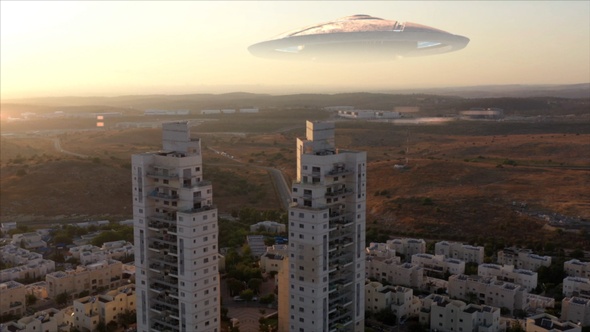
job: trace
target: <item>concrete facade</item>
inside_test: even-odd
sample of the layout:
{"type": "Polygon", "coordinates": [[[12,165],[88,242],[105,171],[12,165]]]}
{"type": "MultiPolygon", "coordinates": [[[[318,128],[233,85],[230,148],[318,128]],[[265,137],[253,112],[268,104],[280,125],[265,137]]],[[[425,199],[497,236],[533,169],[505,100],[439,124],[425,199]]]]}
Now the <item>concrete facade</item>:
{"type": "Polygon", "coordinates": [[[528,292],[525,287],[511,283],[496,280],[495,277],[486,278],[478,277],[471,277],[464,275],[453,275],[449,277],[448,286],[448,293],[450,297],[461,299],[461,300],[474,301],[478,303],[501,308],[504,307],[512,312],[517,309],[525,310],[528,308],[527,299],[528,292]]]}
{"type": "Polygon", "coordinates": [[[124,282],[123,277],[123,270],[121,261],[111,260],[106,260],[84,266],[80,265],[75,270],[58,271],[47,274],[45,278],[49,297],[55,299],[56,296],[62,293],[66,293],[75,298],[79,293],[84,291],[93,292],[97,292],[103,289],[106,290],[118,288],[124,282]]]}
{"type": "Polygon", "coordinates": [[[538,277],[537,273],[529,270],[520,269],[516,269],[511,265],[503,266],[496,264],[482,264],[478,266],[478,276],[485,278],[488,277],[495,277],[500,280],[517,284],[526,287],[528,291],[531,291],[537,287],[537,281],[538,277]]]}
{"type": "Polygon", "coordinates": [[[134,231],[137,301],[137,332],[156,330],[218,332],[220,327],[220,289],[219,282],[217,209],[213,204],[212,184],[203,179],[201,146],[200,139],[191,138],[188,121],[163,123],[162,128],[162,151],[132,155],[132,168],[134,231]]]}
{"type": "Polygon", "coordinates": [[[334,145],[334,123],[307,121],[306,138],[297,140],[297,179],[292,186],[292,203],[289,209],[289,251],[287,271],[279,280],[279,288],[288,290],[288,311],[279,311],[282,331],[302,332],[317,331],[364,331],[365,239],[366,153],[337,150],[334,145]]]}
{"type": "Polygon", "coordinates": [[[480,264],[484,263],[484,247],[480,246],[476,246],[468,245],[462,243],[454,242],[440,241],[435,244],[435,255],[443,255],[448,258],[452,258],[461,260],[466,262],[470,262],[480,264]]]}
{"type": "Polygon", "coordinates": [[[573,259],[568,261],[564,262],[564,270],[568,276],[586,278],[590,278],[590,262],[583,262],[576,259],[573,259]]]}

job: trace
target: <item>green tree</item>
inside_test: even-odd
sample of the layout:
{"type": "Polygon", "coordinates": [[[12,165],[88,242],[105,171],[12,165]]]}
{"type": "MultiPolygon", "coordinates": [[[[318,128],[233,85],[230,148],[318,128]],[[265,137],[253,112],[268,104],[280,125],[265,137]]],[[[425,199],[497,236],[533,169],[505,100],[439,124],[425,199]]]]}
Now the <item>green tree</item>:
{"type": "Polygon", "coordinates": [[[392,312],[390,308],[384,308],[374,314],[375,319],[383,324],[392,326],[396,324],[397,320],[397,319],[396,315],[392,312]]]}
{"type": "Polygon", "coordinates": [[[254,292],[250,289],[246,289],[240,292],[240,297],[245,300],[247,301],[251,301],[254,296],[254,292]]]}
{"type": "Polygon", "coordinates": [[[58,294],[55,299],[55,302],[59,305],[63,305],[67,304],[69,297],[68,293],[67,292],[63,292],[63,293],[58,294]]]}
{"type": "Polygon", "coordinates": [[[253,278],[248,281],[248,286],[255,294],[259,294],[260,287],[262,284],[263,280],[258,278],[253,278]]]}
{"type": "Polygon", "coordinates": [[[511,321],[510,325],[506,330],[506,332],[523,332],[525,331],[521,324],[517,321],[511,321]]]}
{"type": "Polygon", "coordinates": [[[102,320],[97,324],[96,331],[101,332],[107,332],[107,327],[105,323],[102,320]]]}
{"type": "Polygon", "coordinates": [[[36,304],[37,300],[36,296],[32,294],[27,294],[26,297],[26,305],[29,306],[36,304]]]}

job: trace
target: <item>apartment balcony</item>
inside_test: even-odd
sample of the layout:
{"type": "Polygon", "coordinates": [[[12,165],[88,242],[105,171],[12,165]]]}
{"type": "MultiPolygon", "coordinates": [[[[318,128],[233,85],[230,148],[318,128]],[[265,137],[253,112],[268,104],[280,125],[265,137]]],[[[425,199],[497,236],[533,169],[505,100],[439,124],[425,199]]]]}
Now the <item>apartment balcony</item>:
{"type": "Polygon", "coordinates": [[[329,223],[332,231],[332,228],[336,229],[337,228],[341,228],[339,229],[345,228],[351,226],[354,222],[351,220],[347,218],[340,218],[332,219],[332,217],[329,223]]]}
{"type": "Polygon", "coordinates": [[[350,189],[344,188],[333,191],[327,192],[326,192],[325,196],[326,198],[330,198],[349,195],[353,193],[354,192],[350,189]]]}
{"type": "Polygon", "coordinates": [[[153,178],[164,179],[169,179],[178,178],[179,174],[174,170],[170,169],[157,169],[159,170],[154,170],[147,172],[146,171],[146,176],[153,178]]]}
{"type": "Polygon", "coordinates": [[[216,209],[216,206],[214,205],[207,205],[205,206],[204,206],[197,208],[188,209],[180,211],[180,212],[189,214],[192,213],[198,213],[211,210],[216,209]]]}
{"type": "Polygon", "coordinates": [[[331,170],[326,173],[326,175],[331,176],[336,176],[352,174],[354,172],[350,169],[346,169],[344,165],[337,165],[331,170]]]}
{"type": "Polygon", "coordinates": [[[348,315],[349,316],[344,316],[330,323],[329,327],[329,331],[332,332],[338,332],[351,331],[350,325],[352,324],[353,320],[352,321],[352,316],[348,315]]]}
{"type": "Polygon", "coordinates": [[[329,220],[331,221],[335,221],[339,219],[345,219],[346,217],[350,217],[351,213],[350,212],[342,211],[331,211],[330,213],[329,220]]]}
{"type": "Polygon", "coordinates": [[[204,180],[202,181],[201,181],[193,183],[183,183],[182,187],[185,188],[190,188],[188,189],[203,187],[212,185],[212,183],[213,182],[204,180]]]}
{"type": "Polygon", "coordinates": [[[18,306],[23,306],[23,303],[19,301],[14,301],[16,302],[11,302],[9,306],[11,308],[20,307],[18,306]]]}
{"type": "Polygon", "coordinates": [[[179,331],[180,324],[179,323],[178,319],[172,318],[168,316],[158,316],[153,319],[154,324],[152,326],[159,331],[179,331]]]}
{"type": "Polygon", "coordinates": [[[178,311],[179,306],[178,304],[178,300],[175,300],[170,298],[167,300],[161,300],[155,299],[153,300],[155,304],[154,307],[157,307],[161,309],[158,311],[178,311]]]}
{"type": "Polygon", "coordinates": [[[171,216],[167,214],[163,214],[159,213],[160,214],[153,214],[149,216],[149,219],[152,221],[156,221],[167,224],[175,224],[176,222],[176,218],[175,216],[171,216]]]}
{"type": "Polygon", "coordinates": [[[170,200],[177,200],[179,199],[179,195],[177,194],[169,194],[158,192],[157,190],[153,190],[148,196],[148,197],[165,199],[170,200]]]}
{"type": "Polygon", "coordinates": [[[154,278],[153,281],[158,284],[170,287],[177,287],[178,285],[178,279],[176,278],[167,277],[164,277],[160,278],[154,278]]]}

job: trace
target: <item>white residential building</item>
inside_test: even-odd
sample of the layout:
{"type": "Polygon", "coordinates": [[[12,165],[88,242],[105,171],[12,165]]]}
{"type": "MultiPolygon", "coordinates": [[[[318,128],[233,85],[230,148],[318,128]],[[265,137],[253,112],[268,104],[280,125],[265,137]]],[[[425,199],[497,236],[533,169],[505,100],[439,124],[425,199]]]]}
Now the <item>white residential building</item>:
{"type": "Polygon", "coordinates": [[[571,322],[563,322],[557,319],[557,317],[550,315],[546,313],[542,313],[531,317],[526,318],[526,332],[581,332],[581,327],[571,322]]]}
{"type": "Polygon", "coordinates": [[[497,264],[480,264],[478,267],[478,276],[485,278],[493,276],[500,280],[518,284],[526,287],[528,291],[531,291],[537,287],[537,281],[538,277],[537,273],[529,270],[520,269],[516,269],[511,265],[502,266],[497,264]]]}
{"type": "Polygon", "coordinates": [[[0,282],[4,282],[6,281],[20,279],[39,278],[51,272],[55,271],[55,262],[52,260],[47,260],[44,259],[40,260],[35,260],[20,266],[0,270],[0,282]]]}
{"type": "Polygon", "coordinates": [[[26,297],[25,287],[23,284],[13,281],[8,281],[0,284],[0,316],[7,315],[7,314],[19,316],[23,315],[25,313],[26,297]]]}
{"type": "Polygon", "coordinates": [[[411,260],[412,264],[421,266],[425,270],[427,274],[443,274],[447,273],[454,274],[463,274],[465,271],[465,262],[461,260],[452,258],[447,258],[443,255],[434,255],[428,254],[422,253],[424,254],[416,254],[412,255],[411,260]]]}
{"type": "Polygon", "coordinates": [[[45,276],[45,280],[47,284],[47,290],[49,297],[53,298],[62,293],[66,293],[75,298],[79,293],[87,291],[90,292],[98,292],[102,290],[114,289],[126,282],[123,278],[123,270],[121,261],[111,260],[106,260],[84,266],[82,265],[77,266],[74,270],[58,271],[50,273],[45,276]]]}
{"type": "Polygon", "coordinates": [[[458,300],[451,300],[447,297],[434,294],[431,294],[423,300],[423,306],[420,315],[420,323],[430,325],[430,331],[451,332],[461,331],[488,332],[497,332],[504,331],[505,327],[500,319],[500,308],[485,305],[467,304],[458,300]]]}
{"type": "Polygon", "coordinates": [[[297,179],[292,186],[292,204],[289,210],[289,245],[288,272],[281,274],[279,290],[288,290],[288,295],[279,293],[279,306],[286,305],[286,310],[279,310],[280,330],[293,332],[355,331],[364,331],[365,238],[366,180],[366,152],[337,150],[334,145],[334,123],[307,121],[306,138],[297,140],[297,179]]]}
{"type": "Polygon", "coordinates": [[[420,265],[408,263],[400,263],[400,258],[398,257],[388,258],[384,259],[377,256],[368,256],[366,260],[366,277],[378,280],[379,281],[386,281],[394,285],[399,285],[407,287],[422,288],[424,284],[425,275],[424,270],[420,265]]]}
{"type": "Polygon", "coordinates": [[[132,169],[133,199],[137,303],[137,332],[145,332],[154,330],[215,332],[220,330],[220,296],[218,262],[218,243],[217,210],[213,203],[212,184],[203,179],[201,141],[191,137],[188,121],[166,123],[162,125],[163,149],[157,152],[132,155],[132,169]]]}
{"type": "Polygon", "coordinates": [[[456,275],[449,276],[448,287],[448,293],[450,297],[456,298],[472,302],[474,301],[480,304],[484,304],[501,308],[504,307],[508,309],[512,312],[516,309],[526,310],[528,306],[527,299],[528,292],[525,287],[511,283],[496,280],[495,277],[484,278],[476,276],[456,275]]]}
{"type": "Polygon", "coordinates": [[[506,248],[499,251],[498,254],[498,263],[504,265],[512,265],[516,267],[516,268],[534,271],[536,271],[542,266],[549,267],[551,264],[551,256],[542,256],[532,253],[532,250],[528,249],[510,248],[506,248]]]}
{"type": "Polygon", "coordinates": [[[4,324],[0,324],[0,332],[10,331],[11,332],[37,332],[70,331],[69,327],[65,326],[63,316],[64,316],[63,312],[54,308],[50,308],[42,311],[37,312],[32,315],[23,317],[15,321],[9,322],[4,324]]]}
{"type": "Polygon", "coordinates": [[[71,256],[79,260],[81,264],[85,265],[108,259],[122,260],[134,254],[134,245],[128,242],[124,240],[120,241],[105,242],[101,248],[91,245],[83,245],[70,248],[69,252],[71,256]]]}
{"type": "Polygon", "coordinates": [[[398,239],[388,240],[387,244],[399,254],[404,255],[406,262],[410,262],[412,255],[424,253],[426,252],[426,243],[423,239],[402,238],[398,239]]]}
{"type": "Polygon", "coordinates": [[[574,277],[566,277],[563,281],[563,294],[567,297],[574,296],[590,298],[590,279],[586,278],[574,277]]]}
{"type": "Polygon", "coordinates": [[[564,269],[567,275],[570,276],[575,277],[590,278],[590,262],[583,262],[576,259],[574,259],[564,262],[564,269]]]}
{"type": "Polygon", "coordinates": [[[418,316],[421,307],[421,303],[417,296],[413,296],[413,289],[399,286],[384,286],[378,282],[367,282],[365,286],[365,309],[373,312],[377,312],[386,308],[390,309],[396,316],[399,322],[404,320],[412,316],[418,316]]]}
{"type": "Polygon", "coordinates": [[[275,244],[275,245],[267,247],[266,251],[260,258],[259,264],[262,272],[277,272],[281,269],[283,265],[283,261],[288,253],[288,245],[279,245],[275,244]]]}
{"type": "Polygon", "coordinates": [[[586,298],[574,297],[567,297],[562,300],[561,319],[565,321],[570,321],[577,324],[578,322],[582,326],[590,326],[590,299],[586,298]]]}
{"type": "Polygon", "coordinates": [[[16,246],[23,247],[26,249],[34,249],[48,246],[46,242],[42,240],[42,236],[35,232],[31,232],[27,233],[13,234],[11,243],[16,246]]]}
{"type": "Polygon", "coordinates": [[[26,264],[32,262],[38,262],[44,259],[41,254],[29,251],[29,250],[21,248],[17,245],[10,244],[2,247],[0,247],[0,260],[4,263],[9,264],[13,266],[18,266],[26,264]]]}
{"type": "Polygon", "coordinates": [[[127,311],[132,312],[136,310],[136,300],[135,285],[130,284],[97,296],[87,296],[73,301],[73,315],[72,319],[74,327],[79,330],[94,331],[100,322],[107,324],[112,321],[117,321],[117,315],[125,313],[127,311]]]}
{"type": "Polygon", "coordinates": [[[462,243],[454,242],[440,241],[435,244],[435,255],[444,255],[445,257],[457,259],[467,262],[471,262],[481,264],[484,262],[484,247],[480,246],[476,246],[468,245],[462,243]]]}

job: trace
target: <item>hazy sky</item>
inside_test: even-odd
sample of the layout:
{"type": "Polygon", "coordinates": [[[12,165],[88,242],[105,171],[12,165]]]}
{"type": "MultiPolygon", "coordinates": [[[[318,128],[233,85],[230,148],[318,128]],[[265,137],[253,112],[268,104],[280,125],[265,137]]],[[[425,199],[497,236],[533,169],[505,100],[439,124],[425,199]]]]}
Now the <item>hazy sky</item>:
{"type": "Polygon", "coordinates": [[[279,93],[283,88],[285,92],[364,91],[387,89],[494,84],[553,84],[590,82],[590,1],[490,1],[486,2],[352,1],[262,1],[258,2],[158,1],[146,2],[90,1],[62,2],[1,1],[0,90],[2,99],[33,96],[224,92],[241,91],[279,93]],[[470,38],[469,46],[460,51],[427,57],[409,58],[389,62],[340,64],[304,62],[285,62],[254,57],[247,50],[248,46],[294,29],[355,14],[366,14],[386,19],[418,23],[470,38]]]}

